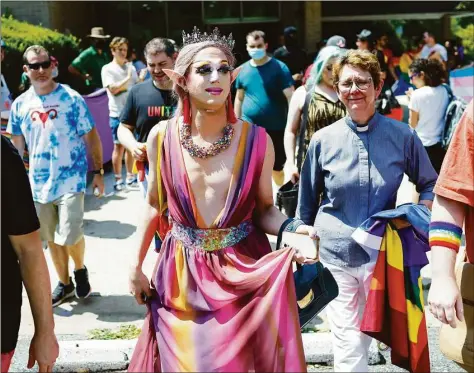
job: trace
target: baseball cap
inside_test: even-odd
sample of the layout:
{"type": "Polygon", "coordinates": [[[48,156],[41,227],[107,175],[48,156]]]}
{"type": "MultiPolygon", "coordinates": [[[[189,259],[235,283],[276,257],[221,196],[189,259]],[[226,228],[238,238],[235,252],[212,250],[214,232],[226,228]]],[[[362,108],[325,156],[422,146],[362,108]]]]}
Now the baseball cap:
{"type": "Polygon", "coordinates": [[[292,26],[291,26],[284,28],[284,35],[288,35],[292,34],[297,33],[297,31],[296,27],[292,26]]]}
{"type": "Polygon", "coordinates": [[[334,35],[327,40],[326,45],[327,46],[334,46],[342,48],[345,48],[346,44],[346,39],[343,37],[338,35],[334,35]]]}
{"type": "Polygon", "coordinates": [[[358,34],[357,33],[357,37],[362,40],[366,40],[370,38],[372,36],[372,32],[370,30],[364,29],[358,34]]]}

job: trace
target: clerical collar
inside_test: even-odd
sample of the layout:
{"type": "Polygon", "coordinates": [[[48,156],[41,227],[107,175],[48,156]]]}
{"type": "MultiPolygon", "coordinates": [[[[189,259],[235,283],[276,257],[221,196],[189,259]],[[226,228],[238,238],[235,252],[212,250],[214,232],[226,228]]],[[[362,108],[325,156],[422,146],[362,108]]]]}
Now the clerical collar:
{"type": "Polygon", "coordinates": [[[383,116],[377,112],[375,112],[375,113],[369,120],[367,124],[362,126],[357,124],[357,123],[352,120],[348,114],[345,118],[345,120],[348,126],[354,130],[352,131],[361,132],[370,132],[374,130],[377,125],[379,121],[383,119],[383,116]]]}
{"type": "Polygon", "coordinates": [[[369,127],[368,123],[367,125],[363,126],[356,126],[357,131],[360,132],[364,132],[368,131],[369,127]]]}

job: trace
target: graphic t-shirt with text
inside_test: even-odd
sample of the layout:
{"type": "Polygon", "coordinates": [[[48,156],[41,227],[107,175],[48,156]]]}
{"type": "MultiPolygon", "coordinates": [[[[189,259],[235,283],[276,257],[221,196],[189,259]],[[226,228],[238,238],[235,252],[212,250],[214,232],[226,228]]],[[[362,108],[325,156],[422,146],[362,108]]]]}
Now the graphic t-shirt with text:
{"type": "Polygon", "coordinates": [[[142,142],[146,142],[149,133],[154,126],[161,121],[168,119],[173,116],[176,105],[176,100],[174,99],[170,90],[164,90],[157,88],[154,84],[152,78],[133,87],[130,91],[124,108],[120,117],[121,122],[135,128],[137,135],[137,141],[142,142]]]}

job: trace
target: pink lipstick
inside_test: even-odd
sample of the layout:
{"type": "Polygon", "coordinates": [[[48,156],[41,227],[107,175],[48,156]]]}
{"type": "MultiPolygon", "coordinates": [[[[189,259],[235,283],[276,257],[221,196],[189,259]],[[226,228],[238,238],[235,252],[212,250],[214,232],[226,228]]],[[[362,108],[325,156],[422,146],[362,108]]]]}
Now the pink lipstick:
{"type": "Polygon", "coordinates": [[[206,91],[213,95],[220,95],[222,93],[223,89],[219,88],[210,88],[206,89],[206,91]]]}

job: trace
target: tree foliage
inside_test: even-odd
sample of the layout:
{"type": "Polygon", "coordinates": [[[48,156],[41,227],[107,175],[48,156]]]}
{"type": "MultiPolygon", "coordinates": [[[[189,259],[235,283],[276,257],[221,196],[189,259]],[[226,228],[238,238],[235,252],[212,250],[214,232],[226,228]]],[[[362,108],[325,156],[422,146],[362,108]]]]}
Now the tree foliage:
{"type": "Polygon", "coordinates": [[[45,47],[59,62],[59,71],[60,81],[68,83],[69,76],[67,69],[70,63],[79,53],[79,39],[72,35],[68,35],[44,27],[31,24],[14,19],[12,15],[2,15],[1,20],[1,31],[2,39],[6,45],[6,50],[5,59],[2,63],[2,72],[6,78],[10,89],[14,94],[17,93],[23,66],[22,56],[26,48],[36,44],[45,47]]]}

